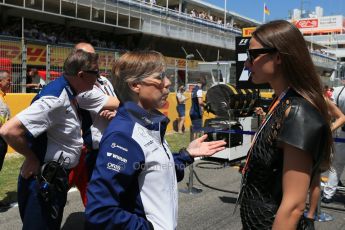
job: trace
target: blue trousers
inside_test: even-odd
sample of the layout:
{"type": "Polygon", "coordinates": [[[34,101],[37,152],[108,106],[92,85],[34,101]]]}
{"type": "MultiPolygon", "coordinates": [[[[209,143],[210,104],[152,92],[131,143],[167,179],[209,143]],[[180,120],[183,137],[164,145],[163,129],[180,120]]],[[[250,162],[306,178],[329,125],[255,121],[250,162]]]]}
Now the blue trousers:
{"type": "Polygon", "coordinates": [[[20,215],[23,223],[23,230],[43,230],[60,229],[63,213],[64,207],[66,203],[67,197],[67,192],[59,192],[53,193],[51,197],[50,202],[45,202],[42,198],[39,193],[39,186],[37,180],[33,177],[25,179],[19,174],[18,183],[18,202],[20,215]]]}

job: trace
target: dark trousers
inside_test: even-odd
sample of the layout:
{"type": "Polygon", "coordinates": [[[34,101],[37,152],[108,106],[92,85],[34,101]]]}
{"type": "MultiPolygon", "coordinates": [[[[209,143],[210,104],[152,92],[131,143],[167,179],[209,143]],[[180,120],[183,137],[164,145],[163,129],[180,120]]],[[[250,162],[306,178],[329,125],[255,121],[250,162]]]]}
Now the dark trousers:
{"type": "Polygon", "coordinates": [[[95,166],[99,150],[99,149],[95,150],[88,150],[86,154],[85,160],[86,168],[87,166],[88,182],[91,179],[92,173],[95,166]]]}
{"type": "Polygon", "coordinates": [[[8,149],[7,143],[2,139],[4,138],[0,137],[0,171],[1,171],[5,157],[5,156],[7,152],[7,147],[8,149]]]}
{"type": "Polygon", "coordinates": [[[50,202],[44,202],[39,193],[39,186],[37,180],[31,176],[28,180],[19,175],[18,182],[18,202],[20,215],[23,223],[23,230],[43,230],[60,229],[63,213],[64,207],[66,203],[67,197],[67,192],[60,192],[54,193],[52,197],[50,202]],[[56,218],[52,217],[54,214],[56,218]]]}

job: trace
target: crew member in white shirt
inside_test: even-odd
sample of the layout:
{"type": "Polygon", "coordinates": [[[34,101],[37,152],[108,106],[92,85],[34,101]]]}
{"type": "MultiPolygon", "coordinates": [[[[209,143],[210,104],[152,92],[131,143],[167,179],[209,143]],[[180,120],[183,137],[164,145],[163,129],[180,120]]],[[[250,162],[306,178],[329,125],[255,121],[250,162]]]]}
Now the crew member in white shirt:
{"type": "Polygon", "coordinates": [[[50,83],[36,95],[31,105],[11,119],[1,127],[0,134],[12,148],[25,157],[18,180],[18,201],[20,214],[23,224],[23,229],[60,229],[63,211],[67,196],[67,177],[69,169],[77,165],[79,160],[82,145],[81,126],[75,97],[80,93],[92,89],[98,76],[98,55],[75,49],[65,60],[63,75],[50,83]]]}

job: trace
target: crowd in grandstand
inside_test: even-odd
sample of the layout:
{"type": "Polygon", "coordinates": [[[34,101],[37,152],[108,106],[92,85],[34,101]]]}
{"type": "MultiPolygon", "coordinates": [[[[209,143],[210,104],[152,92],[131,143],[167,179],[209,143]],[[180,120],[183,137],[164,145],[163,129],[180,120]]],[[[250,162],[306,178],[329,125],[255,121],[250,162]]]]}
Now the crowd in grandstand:
{"type": "Polygon", "coordinates": [[[335,55],[331,53],[324,51],[326,50],[319,49],[315,49],[309,48],[309,51],[315,53],[323,55],[328,57],[332,57],[335,58],[335,55]]]}
{"type": "MultiPolygon", "coordinates": [[[[0,35],[16,37],[21,37],[24,35],[24,39],[39,41],[50,44],[74,44],[80,41],[90,42],[93,46],[97,47],[115,49],[132,49],[124,44],[118,44],[111,39],[101,35],[99,31],[95,31],[88,29],[79,30],[76,34],[76,28],[72,27],[67,27],[62,25],[46,26],[49,24],[29,19],[25,19],[24,28],[22,32],[22,25],[21,18],[9,18],[6,23],[0,24],[0,35]]],[[[213,15],[205,10],[198,11],[193,8],[192,10],[186,9],[181,11],[178,6],[169,6],[170,9],[177,12],[177,13],[186,12],[186,15],[196,18],[208,23],[210,22],[220,26],[220,25],[224,25],[224,19],[220,17],[213,15]]],[[[162,7],[154,0],[141,0],[144,2],[149,4],[154,7],[162,7]]],[[[228,27],[236,27],[235,24],[228,21],[225,26],[228,27]]]]}
{"type": "Polygon", "coordinates": [[[212,16],[212,15],[207,13],[207,12],[203,10],[204,11],[199,12],[194,9],[193,8],[190,12],[190,15],[193,17],[197,17],[201,19],[207,20],[218,24],[219,25],[223,24],[223,20],[222,19],[217,17],[218,16],[212,16]]]}
{"type": "MultiPolygon", "coordinates": [[[[186,9],[187,15],[192,16],[190,17],[201,19],[210,22],[220,25],[222,25],[224,24],[224,20],[220,17],[215,16],[208,13],[204,10],[198,11],[193,8],[193,9],[189,11],[190,10],[186,9]]],[[[146,3],[152,6],[159,7],[165,7],[164,5],[162,6],[157,3],[156,0],[139,0],[146,3]]],[[[169,6],[170,10],[177,11],[178,13],[182,13],[181,12],[179,9],[178,5],[174,6],[169,6]]],[[[227,27],[237,27],[233,24],[228,22],[224,25],[227,27]]]]}
{"type": "MultiPolygon", "coordinates": [[[[73,32],[76,28],[64,28],[63,26],[54,28],[54,29],[47,27],[40,27],[37,22],[30,23],[25,23],[24,34],[25,39],[40,41],[49,44],[74,44],[79,41],[86,40],[92,44],[96,47],[115,49],[123,49],[125,48],[123,44],[116,44],[112,39],[103,38],[101,34],[97,33],[89,29],[84,29],[77,33],[73,32]]],[[[17,23],[18,24],[14,24],[10,23],[12,24],[0,25],[0,35],[7,36],[18,37],[22,37],[21,25],[17,23]]]]}

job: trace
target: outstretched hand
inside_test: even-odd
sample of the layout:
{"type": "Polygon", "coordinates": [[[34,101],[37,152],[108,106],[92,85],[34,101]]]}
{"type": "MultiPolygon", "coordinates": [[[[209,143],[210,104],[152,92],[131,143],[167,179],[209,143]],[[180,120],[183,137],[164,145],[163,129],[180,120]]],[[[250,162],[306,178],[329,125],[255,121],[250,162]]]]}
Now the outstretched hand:
{"type": "Polygon", "coordinates": [[[204,141],[207,139],[207,134],[204,134],[204,135],[199,138],[198,138],[191,142],[187,148],[187,150],[189,153],[191,157],[197,157],[210,156],[216,153],[217,152],[225,149],[224,145],[225,147],[226,142],[223,140],[207,142],[204,141]]]}

